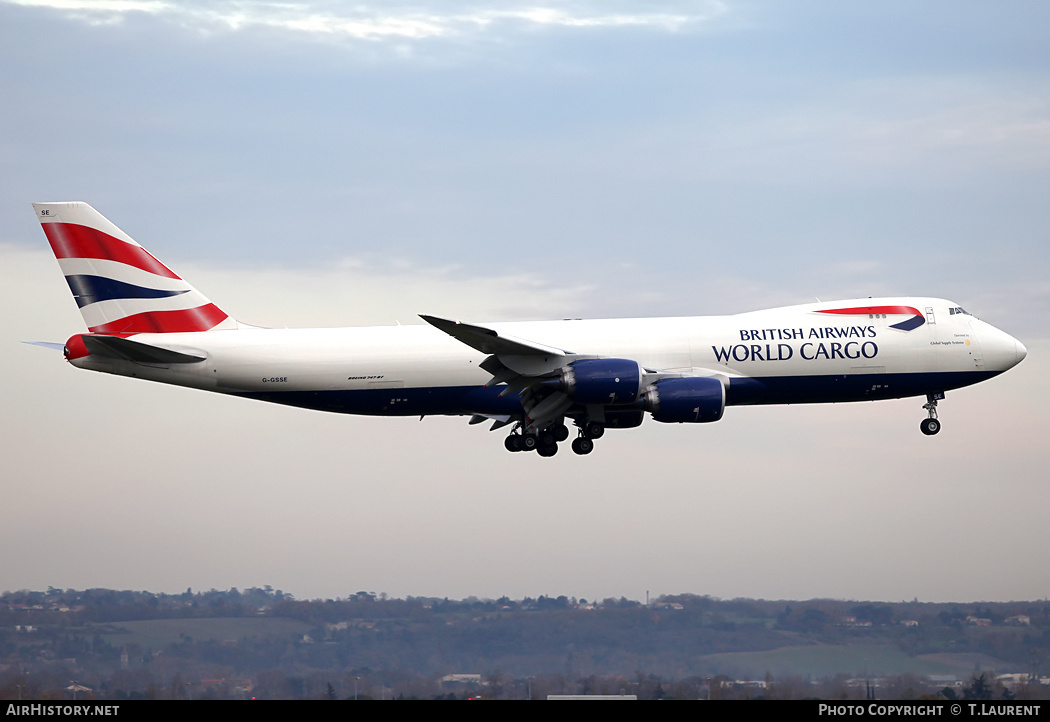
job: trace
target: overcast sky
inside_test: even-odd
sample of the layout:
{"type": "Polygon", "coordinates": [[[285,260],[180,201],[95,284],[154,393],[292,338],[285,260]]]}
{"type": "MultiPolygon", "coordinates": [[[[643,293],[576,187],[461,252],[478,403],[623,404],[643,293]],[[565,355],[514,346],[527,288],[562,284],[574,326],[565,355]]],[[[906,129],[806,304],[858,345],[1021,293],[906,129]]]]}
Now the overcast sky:
{"type": "Polygon", "coordinates": [[[4,459],[0,531],[0,589],[113,587],[167,591],[271,585],[301,598],[345,596],[361,589],[394,595],[631,597],[686,592],[724,597],[967,600],[1034,599],[1050,596],[1047,375],[1050,346],[1050,7],[1043,3],[591,2],[168,2],[164,0],[0,0],[0,448],[4,459]],[[1001,378],[947,395],[937,438],[919,433],[923,399],[852,405],[733,408],[714,426],[660,425],[607,433],[589,457],[507,454],[500,434],[458,418],[374,419],[327,415],[79,371],[25,340],[63,341],[84,327],[29,203],[87,201],[234,316],[266,327],[416,323],[421,312],[470,321],[730,313],[801,302],[889,294],[945,296],[1026,343],[1028,360],[1001,378]]]}

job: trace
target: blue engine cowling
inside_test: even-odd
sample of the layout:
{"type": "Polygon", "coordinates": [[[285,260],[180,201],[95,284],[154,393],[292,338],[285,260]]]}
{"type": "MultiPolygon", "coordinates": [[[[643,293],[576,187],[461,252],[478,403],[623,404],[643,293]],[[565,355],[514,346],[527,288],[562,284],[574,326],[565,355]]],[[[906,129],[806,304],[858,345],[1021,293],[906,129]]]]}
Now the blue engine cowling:
{"type": "Polygon", "coordinates": [[[641,425],[644,419],[644,411],[640,410],[618,410],[614,411],[606,409],[604,413],[604,419],[603,426],[606,428],[633,428],[641,425]]]}
{"type": "Polygon", "coordinates": [[[647,388],[641,401],[645,409],[651,412],[654,420],[667,423],[703,423],[721,420],[725,406],[725,388],[721,381],[715,378],[704,378],[689,377],[664,379],[647,388]]]}
{"type": "Polygon", "coordinates": [[[609,358],[611,359],[592,359],[575,361],[563,370],[560,379],[561,388],[577,403],[586,404],[617,405],[634,403],[638,398],[642,389],[642,370],[638,363],[630,360],[609,358]]]}

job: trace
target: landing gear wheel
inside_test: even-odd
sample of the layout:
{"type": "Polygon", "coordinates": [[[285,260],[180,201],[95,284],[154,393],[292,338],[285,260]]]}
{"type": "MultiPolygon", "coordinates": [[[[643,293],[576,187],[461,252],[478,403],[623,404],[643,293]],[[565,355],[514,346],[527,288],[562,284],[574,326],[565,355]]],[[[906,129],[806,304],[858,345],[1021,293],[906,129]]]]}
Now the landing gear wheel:
{"type": "Polygon", "coordinates": [[[538,440],[536,436],[532,434],[525,434],[521,436],[521,446],[523,451],[531,451],[537,448],[538,440]]]}
{"type": "Polygon", "coordinates": [[[927,394],[927,402],[923,407],[928,413],[928,418],[923,420],[920,425],[922,433],[928,436],[935,435],[940,431],[941,425],[937,417],[937,409],[938,401],[944,399],[944,395],[942,392],[927,394]]]}
{"type": "Polygon", "coordinates": [[[594,443],[589,437],[581,436],[574,440],[571,445],[572,450],[579,455],[585,455],[590,453],[594,447],[594,443]]]}
{"type": "Polygon", "coordinates": [[[558,447],[556,443],[553,443],[548,445],[544,444],[537,447],[537,452],[540,456],[545,457],[550,457],[555,455],[558,451],[558,447]]]}
{"type": "Polygon", "coordinates": [[[596,422],[587,422],[583,428],[584,434],[591,439],[597,439],[601,438],[605,431],[604,425],[596,422]]]}
{"type": "Polygon", "coordinates": [[[567,426],[563,423],[557,425],[552,428],[555,438],[559,442],[565,441],[569,435],[569,430],[567,426]]]}
{"type": "Polygon", "coordinates": [[[511,452],[519,452],[523,450],[522,443],[522,436],[518,434],[511,434],[505,438],[505,448],[511,452]]]}

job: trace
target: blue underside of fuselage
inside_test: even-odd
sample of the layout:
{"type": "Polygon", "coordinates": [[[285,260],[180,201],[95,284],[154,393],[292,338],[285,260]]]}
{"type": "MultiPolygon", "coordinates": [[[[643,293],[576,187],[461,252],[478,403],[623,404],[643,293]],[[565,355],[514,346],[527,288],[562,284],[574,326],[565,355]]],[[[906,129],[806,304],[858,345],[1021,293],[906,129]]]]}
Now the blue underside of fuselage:
{"type": "MultiPolygon", "coordinates": [[[[727,406],[747,405],[850,402],[921,396],[971,385],[995,376],[998,372],[974,371],[948,373],[800,376],[731,379],[727,392],[727,406]]],[[[482,414],[487,415],[512,415],[521,414],[522,408],[517,395],[498,396],[503,387],[460,386],[456,387],[426,387],[391,389],[253,392],[235,394],[248,398],[323,411],[363,415],[397,416],[482,414]]]]}

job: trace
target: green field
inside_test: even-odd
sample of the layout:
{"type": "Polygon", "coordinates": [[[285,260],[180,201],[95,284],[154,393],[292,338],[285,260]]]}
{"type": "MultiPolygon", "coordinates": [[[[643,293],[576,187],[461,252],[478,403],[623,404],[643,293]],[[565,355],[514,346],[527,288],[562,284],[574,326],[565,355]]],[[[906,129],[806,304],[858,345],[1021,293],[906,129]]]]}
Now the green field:
{"type": "Polygon", "coordinates": [[[257,617],[234,617],[230,618],[205,618],[171,619],[119,622],[89,625],[86,631],[100,634],[110,645],[119,646],[134,644],[159,650],[170,644],[184,642],[188,636],[195,642],[213,641],[224,642],[234,642],[244,638],[297,639],[308,633],[313,627],[306,623],[292,619],[257,617]]]}
{"type": "Polygon", "coordinates": [[[731,653],[704,656],[704,660],[712,667],[739,678],[762,679],[767,672],[779,677],[796,675],[819,678],[845,674],[853,676],[878,676],[910,673],[920,675],[949,675],[964,676],[974,669],[973,659],[956,659],[951,655],[931,655],[927,657],[912,657],[892,645],[808,645],[782,648],[761,652],[731,653]]]}

